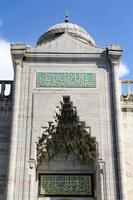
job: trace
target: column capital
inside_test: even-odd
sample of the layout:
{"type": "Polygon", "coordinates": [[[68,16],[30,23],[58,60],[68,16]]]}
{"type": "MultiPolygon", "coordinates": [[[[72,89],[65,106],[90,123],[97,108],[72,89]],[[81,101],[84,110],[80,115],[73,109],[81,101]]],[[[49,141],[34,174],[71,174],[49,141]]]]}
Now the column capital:
{"type": "Polygon", "coordinates": [[[121,46],[119,45],[110,45],[107,47],[107,51],[108,59],[114,67],[114,65],[119,65],[123,50],[121,46]]]}
{"type": "Polygon", "coordinates": [[[10,47],[11,53],[13,64],[14,67],[18,65],[21,65],[21,62],[25,60],[26,51],[27,47],[25,44],[11,44],[10,47]]]}
{"type": "Polygon", "coordinates": [[[21,60],[15,60],[15,65],[17,66],[21,66],[21,60]]]}
{"type": "Polygon", "coordinates": [[[109,60],[112,66],[116,66],[117,64],[117,67],[120,63],[120,59],[110,58],[109,59],[109,60]]]}

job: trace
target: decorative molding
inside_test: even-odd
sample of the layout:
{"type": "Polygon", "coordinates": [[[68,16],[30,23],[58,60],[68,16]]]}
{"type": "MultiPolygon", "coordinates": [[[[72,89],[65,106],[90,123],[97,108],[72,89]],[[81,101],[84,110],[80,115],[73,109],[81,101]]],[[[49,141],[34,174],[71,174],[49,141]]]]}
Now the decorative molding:
{"type": "Polygon", "coordinates": [[[66,158],[72,150],[75,153],[82,163],[86,163],[90,165],[96,165],[97,159],[97,145],[95,137],[92,137],[85,129],[85,123],[79,121],[79,117],[77,116],[77,112],[75,107],[73,105],[68,96],[67,96],[63,98],[63,102],[60,102],[61,105],[59,106],[54,118],[54,122],[49,122],[49,126],[46,131],[43,132],[42,136],[37,143],[37,161],[38,165],[41,163],[42,159],[50,160],[51,158],[55,156],[58,152],[63,151],[66,158]]]}
{"type": "Polygon", "coordinates": [[[121,46],[117,45],[109,45],[107,48],[108,58],[112,65],[114,66],[115,65],[119,65],[120,61],[120,59],[122,55],[123,50],[121,46]]]}

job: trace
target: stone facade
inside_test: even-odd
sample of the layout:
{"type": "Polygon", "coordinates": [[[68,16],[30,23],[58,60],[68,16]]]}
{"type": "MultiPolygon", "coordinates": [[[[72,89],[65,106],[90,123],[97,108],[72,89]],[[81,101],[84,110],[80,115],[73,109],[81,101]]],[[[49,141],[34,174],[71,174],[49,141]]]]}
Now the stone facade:
{"type": "Polygon", "coordinates": [[[122,85],[125,85],[125,88],[123,88],[123,92],[121,98],[121,102],[122,120],[122,124],[123,142],[123,146],[124,152],[123,150],[124,158],[124,169],[126,188],[126,199],[132,199],[133,197],[133,189],[132,185],[133,177],[133,161],[132,157],[133,145],[133,139],[132,135],[133,125],[132,121],[133,115],[133,81],[129,81],[122,81],[122,85]]]}
{"type": "Polygon", "coordinates": [[[39,38],[36,47],[28,47],[22,44],[17,44],[11,45],[11,51],[15,75],[13,92],[5,98],[3,82],[1,80],[2,86],[0,101],[5,102],[8,100],[8,105],[4,106],[6,103],[2,103],[2,107],[0,112],[1,126],[0,139],[6,135],[6,139],[0,140],[0,150],[6,146],[6,155],[0,155],[3,160],[0,170],[1,174],[0,184],[0,200],[29,200],[68,199],[110,200],[128,200],[133,198],[131,185],[132,179],[132,172],[131,168],[133,162],[128,152],[127,147],[132,151],[132,95],[122,96],[120,102],[120,86],[118,78],[118,71],[122,48],[116,45],[111,45],[106,48],[102,48],[96,47],[95,42],[87,32],[79,26],[69,23],[62,23],[52,27],[39,38]],[[46,178],[49,180],[56,180],[59,188],[50,185],[54,182],[46,182],[46,178]],[[74,187],[69,188],[70,184],[66,181],[75,179],[76,181],[71,183],[74,187]],[[82,187],[86,180],[87,187],[82,187]]]}

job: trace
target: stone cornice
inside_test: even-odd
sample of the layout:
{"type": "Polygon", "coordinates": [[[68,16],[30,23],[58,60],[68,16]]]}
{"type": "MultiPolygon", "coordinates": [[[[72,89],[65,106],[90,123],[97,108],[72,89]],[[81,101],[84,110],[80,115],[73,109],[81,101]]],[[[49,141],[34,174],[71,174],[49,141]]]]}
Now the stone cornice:
{"type": "Polygon", "coordinates": [[[90,53],[86,54],[82,54],[76,53],[77,54],[71,53],[72,54],[65,53],[61,54],[63,53],[26,53],[25,56],[25,61],[28,62],[33,62],[34,60],[34,63],[39,62],[44,62],[42,61],[51,62],[57,62],[55,61],[62,62],[83,62],[96,61],[94,62],[98,61],[101,61],[106,62],[106,58],[105,54],[94,54],[96,53],[88,54],[90,53]]]}
{"type": "Polygon", "coordinates": [[[25,56],[26,48],[27,48],[25,44],[11,44],[10,47],[12,57],[13,65],[14,67],[19,64],[21,65],[21,63],[25,56]]]}
{"type": "Polygon", "coordinates": [[[89,60],[102,60],[106,61],[107,50],[103,48],[95,48],[95,49],[94,53],[91,48],[90,52],[86,52],[88,53],[82,52],[47,52],[42,49],[40,49],[33,47],[28,47],[24,44],[11,44],[11,51],[13,63],[15,66],[15,61],[20,62],[23,58],[26,62],[30,62],[35,61],[33,62],[49,61],[55,60],[56,61],[58,60],[63,61],[61,60],[67,61],[72,60],[77,61],[81,61],[79,60],[86,62],[89,60]]]}
{"type": "Polygon", "coordinates": [[[107,47],[107,51],[108,59],[111,63],[113,65],[119,65],[121,56],[122,56],[123,49],[122,48],[120,45],[110,45],[107,47]]]}

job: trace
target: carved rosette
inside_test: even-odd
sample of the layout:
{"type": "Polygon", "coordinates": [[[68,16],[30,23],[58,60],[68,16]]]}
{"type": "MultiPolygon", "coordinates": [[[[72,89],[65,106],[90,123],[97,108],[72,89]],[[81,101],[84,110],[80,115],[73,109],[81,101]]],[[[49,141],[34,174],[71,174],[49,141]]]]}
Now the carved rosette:
{"type": "Polygon", "coordinates": [[[43,133],[37,144],[37,163],[39,164],[42,160],[43,159],[49,160],[57,154],[58,152],[63,151],[66,157],[70,154],[69,153],[73,151],[80,160],[82,163],[86,163],[90,165],[95,165],[97,161],[97,144],[95,138],[93,137],[86,131],[84,122],[80,122],[77,113],[76,109],[71,102],[69,97],[64,97],[63,100],[58,108],[53,122],[49,122],[49,126],[43,133]]]}

